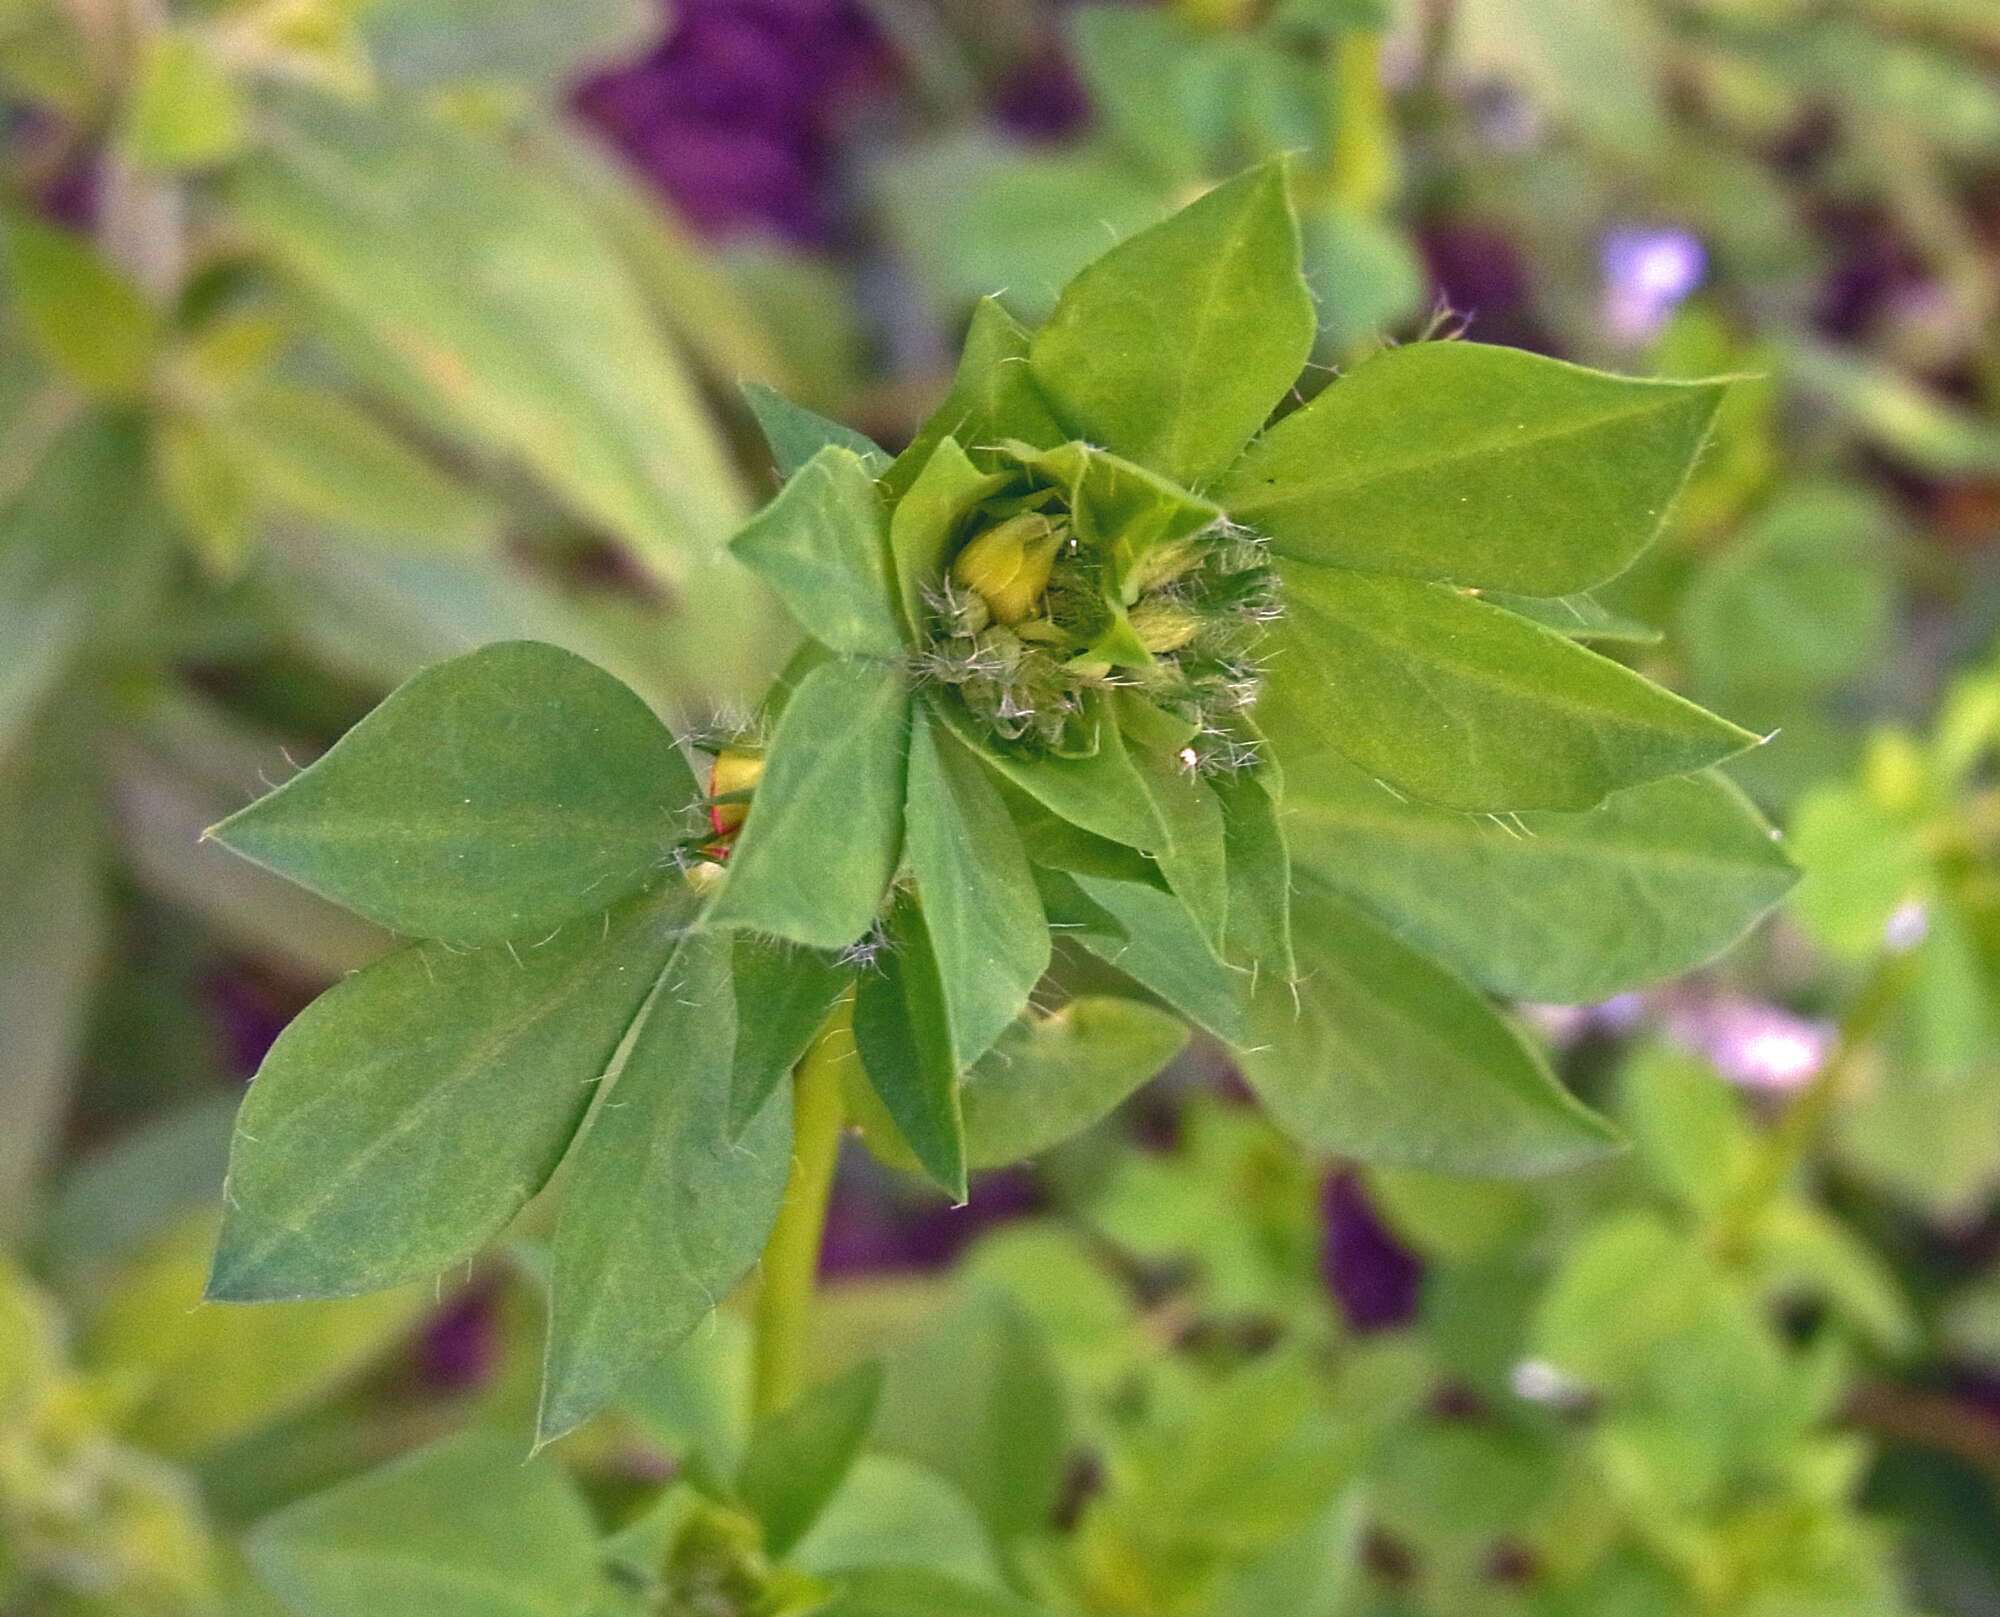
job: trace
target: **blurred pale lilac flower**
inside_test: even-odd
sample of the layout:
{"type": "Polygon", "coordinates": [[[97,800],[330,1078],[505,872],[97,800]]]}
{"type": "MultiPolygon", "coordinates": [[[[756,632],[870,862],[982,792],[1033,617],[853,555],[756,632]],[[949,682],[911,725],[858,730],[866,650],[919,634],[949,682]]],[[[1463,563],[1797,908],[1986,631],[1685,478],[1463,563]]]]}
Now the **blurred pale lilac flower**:
{"type": "Polygon", "coordinates": [[[1829,1056],[1835,1035],[1829,1024],[1803,1018],[1774,1005],[1731,997],[1694,1004],[1677,1010],[1669,1019],[1668,1031],[1676,1041],[1705,1057],[1724,1077],[1745,1088],[1784,1091],[1794,1089],[1809,1081],[1829,1056]]]}
{"type": "Polygon", "coordinates": [[[1589,1402],[1589,1389],[1555,1365],[1544,1360],[1531,1358],[1517,1361],[1509,1372],[1510,1389],[1518,1398],[1560,1409],[1576,1408],[1589,1402]]]}
{"type": "Polygon", "coordinates": [[[1471,109],[1478,133],[1488,145],[1501,152],[1516,153],[1528,151],[1540,144],[1547,131],[1547,120],[1531,99],[1502,84],[1489,83],[1476,87],[1471,103],[1471,109]]]}
{"type": "Polygon", "coordinates": [[[1884,928],[1884,945],[1893,952],[1904,953],[1923,942],[1929,931],[1928,913],[1924,904],[1917,900],[1910,900],[1897,907],[1884,928]]]}
{"type": "Polygon", "coordinates": [[[1599,258],[1604,281],[1603,319],[1610,334],[1620,342],[1641,343],[1655,336],[1676,308],[1702,283],[1707,267],[1707,256],[1699,240],[1685,230],[1655,227],[1631,227],[1614,230],[1604,238],[1599,258]]]}
{"type": "Polygon", "coordinates": [[[1598,1004],[1584,1006],[1526,1003],[1519,1008],[1529,1021],[1557,1048],[1567,1048],[1595,1035],[1615,1037],[1632,1031],[1643,1018],[1646,1008],[1644,999],[1638,994],[1623,994],[1598,1004]]]}

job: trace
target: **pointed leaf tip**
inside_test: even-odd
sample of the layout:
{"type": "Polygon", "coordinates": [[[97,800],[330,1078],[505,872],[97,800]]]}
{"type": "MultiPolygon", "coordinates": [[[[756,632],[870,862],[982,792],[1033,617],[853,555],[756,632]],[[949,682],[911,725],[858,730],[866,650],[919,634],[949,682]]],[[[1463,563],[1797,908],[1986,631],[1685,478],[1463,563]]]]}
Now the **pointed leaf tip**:
{"type": "Polygon", "coordinates": [[[1030,371],[1064,428],[1184,485],[1199,487],[1225,470],[1296,381],[1312,348],[1317,321],[1301,269],[1300,238],[1280,159],[1226,181],[1165,220],[1117,245],[1073,278],[1030,345],[1030,371]]]}

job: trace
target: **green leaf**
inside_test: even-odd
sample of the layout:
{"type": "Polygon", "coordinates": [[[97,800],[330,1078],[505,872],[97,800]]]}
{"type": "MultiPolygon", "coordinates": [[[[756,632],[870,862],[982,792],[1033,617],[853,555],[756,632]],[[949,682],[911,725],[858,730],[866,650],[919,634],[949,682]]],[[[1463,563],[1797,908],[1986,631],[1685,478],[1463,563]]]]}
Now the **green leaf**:
{"type": "Polygon", "coordinates": [[[1076,66],[1086,88],[1094,116],[1102,122],[1121,154],[1129,152],[1144,158],[1146,169],[1178,189],[1197,185],[1208,178],[1214,104],[1238,86],[1228,68],[1242,56],[1192,20],[1178,14],[1106,4],[1088,4],[1065,14],[1076,66]]]}
{"type": "Polygon", "coordinates": [[[1274,783],[1275,767],[1267,765],[1257,771],[1210,783],[1222,812],[1228,878],[1227,955],[1246,958],[1256,967],[1272,970],[1288,980],[1298,975],[1291,936],[1290,901],[1292,864],[1274,783]]]}
{"type": "Polygon", "coordinates": [[[402,686],[308,769],[215,827],[210,834],[229,849],[393,930],[461,945],[536,939],[577,915],[595,914],[660,874],[700,791],[671,737],[640,698],[608,674],[569,652],[532,641],[489,646],[430,668],[402,686]]]}
{"type": "Polygon", "coordinates": [[[1803,1296],[1821,1301],[1875,1350],[1897,1359],[1914,1353],[1924,1336],[1896,1273],[1873,1248],[1827,1212],[1808,1202],[1788,1201],[1771,1208],[1756,1236],[1752,1260],[1763,1286],[1781,1297],[1803,1296]]]}
{"type": "Polygon", "coordinates": [[[1122,589],[1137,563],[1154,548],[1206,529],[1223,515],[1218,506],[1125,459],[1074,441],[1021,458],[1022,462],[1066,490],[1078,531],[1086,542],[1101,542],[1110,557],[1113,575],[1122,589]]]}
{"type": "Polygon", "coordinates": [[[248,107],[218,52],[197,32],[184,28],[169,28],[156,33],[145,45],[121,140],[125,153],[140,167],[161,170],[193,168],[225,161],[241,149],[248,131],[248,107]]]}
{"type": "Polygon", "coordinates": [[[258,1524],[245,1547],[256,1573],[301,1617],[575,1617],[598,1583],[595,1532],[582,1501],[559,1467],[549,1462],[522,1463],[516,1444],[478,1431],[446,1440],[288,1507],[258,1524]]]}
{"type": "Polygon", "coordinates": [[[1952,1084],[1972,1077],[1994,1048],[1996,1017],[1987,964],[1972,920],[1957,903],[1941,899],[1925,906],[1925,933],[1917,949],[1917,968],[1904,1011],[1913,1053],[1920,1072],[1935,1083],[1952,1084]]]}
{"type": "Polygon", "coordinates": [[[1328,1406],[1326,1370],[1296,1347],[1263,1355],[1233,1372],[1200,1385],[1128,1444],[1111,1486],[1092,1503],[1080,1529],[1080,1559],[1144,1569],[1152,1610],[1170,1609],[1171,1592],[1191,1569],[1199,1579],[1284,1540],[1327,1508],[1368,1452],[1354,1430],[1360,1421],[1336,1423],[1328,1406]]]}
{"type": "Polygon", "coordinates": [[[926,594],[943,579],[959,524],[978,500],[998,491],[1007,482],[1004,474],[983,472],[972,463],[956,439],[947,435],[936,444],[895,504],[890,521],[890,541],[902,613],[913,637],[920,637],[927,611],[926,594]]]}
{"type": "Polygon", "coordinates": [[[604,1406],[634,1373],[671,1352],[754,1265],[777,1214],[791,1160],[789,1087],[779,1085],[750,1127],[732,1139],[728,1118],[735,1018],[729,973],[731,940],[720,933],[687,934],[669,963],[571,1152],[553,1247],[553,1298],[538,1429],[542,1443],[562,1435],[604,1406]]]}
{"type": "Polygon", "coordinates": [[[1000,1581],[991,1546],[979,1517],[961,1489],[934,1470],[893,1455],[870,1452],[859,1457],[842,1487],[792,1553],[791,1566],[826,1585],[872,1574],[885,1564],[916,1569],[995,1592],[1000,1581]]]}
{"type": "MultiPolygon", "coordinates": [[[[1039,892],[1053,934],[1081,946],[1114,950],[1129,941],[1126,927],[1112,913],[1086,895],[1070,872],[1038,863],[1035,873],[1039,892]]],[[[1182,909],[1180,918],[1189,935],[1200,941],[1182,909]]],[[[1121,877],[1112,876],[1106,880],[1123,881],[1121,877]]]]}
{"type": "Polygon", "coordinates": [[[442,473],[347,399],[323,389],[275,385],[257,388],[217,426],[235,462],[252,477],[264,497],[305,516],[428,547],[472,549],[490,542],[498,528],[498,512],[488,500],[442,473]]]}
{"type": "Polygon", "coordinates": [[[959,1092],[959,1066],[954,1056],[948,1008],[926,917],[917,900],[905,896],[892,908],[886,927],[886,944],[873,969],[858,980],[854,1013],[854,1040],[870,1084],[924,1171],[960,1204],[966,1197],[965,1139],[959,1092]]]}
{"type": "Polygon", "coordinates": [[[907,860],[922,904],[950,1025],[955,1063],[962,1068],[977,1060],[1016,1018],[1049,965],[1049,929],[1020,837],[986,769],[925,712],[913,730],[908,777],[907,860]]]}
{"type": "Polygon", "coordinates": [[[1821,691],[1875,669],[1897,627],[1893,513],[1881,499],[1835,484],[1792,490],[1764,510],[1748,530],[1697,571],[1680,603],[1680,625],[1693,675],[1703,688],[1757,693],[1781,718],[1788,697],[1821,691]]]}
{"type": "Polygon", "coordinates": [[[159,1232],[115,1278],[115,1286],[92,1316],[85,1352],[93,1371],[115,1379],[131,1391],[119,1425],[122,1434],[156,1453],[181,1458],[205,1456],[316,1403],[403,1343],[438,1298],[431,1286],[408,1286],[363,1297],[244,1308],[202,1306],[203,1282],[215,1242],[214,1186],[202,1205],[159,1232]]]}
{"type": "Polygon", "coordinates": [[[1536,1351],[1569,1375],[1590,1386],[1617,1394],[1642,1391],[1649,1362],[1665,1345],[1698,1329],[1704,1314],[1716,1308],[1725,1282],[1693,1240],[1671,1231],[1654,1212],[1637,1208],[1615,1213],[1590,1228],[1566,1254],[1538,1304],[1532,1339],[1536,1351]]]}
{"type": "Polygon", "coordinates": [[[1335,203],[1317,207],[1301,217],[1303,256],[1307,282],[1321,293],[1317,311],[1320,327],[1320,351],[1344,356],[1364,351],[1422,314],[1431,289],[1427,268],[1406,228],[1400,223],[1335,203]]]}
{"type": "Polygon", "coordinates": [[[1184,484],[1199,488],[1226,468],[1298,378],[1315,336],[1312,303],[1299,270],[1300,248],[1282,163],[1270,162],[1249,171],[1104,254],[1069,283],[1049,320],[1030,341],[1030,372],[1068,431],[1184,484]]]}
{"type": "Polygon", "coordinates": [[[24,215],[10,214],[5,220],[5,258],[9,289],[22,324],[54,365],[85,390],[101,398],[124,402],[141,398],[148,384],[160,336],[159,316],[129,279],[102,258],[83,238],[24,215]]]}
{"type": "Polygon", "coordinates": [[[1662,1191],[1704,1219],[1722,1215],[1738,1195],[1755,1159],[1755,1145],[1740,1102],[1725,1080],[1702,1059],[1669,1046],[1655,1045],[1637,1050],[1620,1071],[1618,1119],[1632,1141],[1635,1158],[1662,1191]]]}
{"type": "Polygon", "coordinates": [[[1046,869],[1095,875],[1153,886],[1165,891],[1165,883],[1156,864],[1135,848],[1094,835],[1064,820],[1002,776],[997,779],[1003,799],[1033,863],[1046,869]]]}
{"type": "Polygon", "coordinates": [[[703,1493],[728,1492],[717,1480],[731,1474],[749,1438],[753,1375],[752,1325],[747,1318],[722,1310],[654,1365],[641,1370],[624,1386],[617,1404],[620,1412],[633,1420],[645,1436],[689,1468],[685,1475],[699,1478],[703,1493]]]}
{"type": "Polygon", "coordinates": [[[1072,880],[1090,902],[1108,912],[1123,929],[1125,937],[1111,940],[1097,930],[1085,929],[1074,934],[1078,942],[1226,1043],[1242,1036],[1245,999],[1251,977],[1224,964],[1207,943],[1180,900],[1147,886],[1077,873],[1072,880]]]}
{"type": "Polygon", "coordinates": [[[1663,161],[1669,135],[1662,97],[1670,79],[1666,66],[1671,50],[1665,17],[1644,8],[1604,7],[1581,0],[1468,0],[1455,32],[1454,56],[1482,79],[1501,81],[1618,159],[1649,164],[1663,161]]]}
{"type": "Polygon", "coordinates": [[[1300,886],[1294,908],[1302,976],[1296,985],[1266,979],[1257,986],[1241,1061],[1246,1076],[1278,1121],[1310,1147],[1392,1165],[1488,1177],[1516,1177],[1557,1171],[1601,1158],[1617,1145],[1617,1133],[1563,1089],[1517,1033],[1469,987],[1348,906],[1311,886],[1300,886]]]}
{"type": "Polygon", "coordinates": [[[1859,962],[1870,959],[1881,947],[1890,922],[1905,903],[1933,898],[1936,879],[1933,851],[1920,824],[1884,808],[1865,790],[1836,784],[1821,787],[1807,795],[1796,808],[1791,825],[1792,848],[1804,873],[1789,909],[1815,943],[1838,958],[1859,962]]]}
{"type": "Polygon", "coordinates": [[[755,1430],[736,1474],[736,1493],[763,1525],[765,1550],[773,1556],[784,1556],[812,1524],[848,1474],[873,1420],[882,1385],[881,1365],[871,1360],[832,1382],[811,1390],[797,1403],[766,1418],[755,1430]]]}
{"type": "Polygon", "coordinates": [[[732,975],[737,1014],[737,1028],[730,1089],[730,1124],[732,1136],[748,1126],[760,1111],[773,1089],[791,1073],[853,980],[856,967],[829,953],[801,948],[751,934],[737,934],[734,945],[732,975]]]}
{"type": "Polygon", "coordinates": [[[70,675],[88,646],[114,640],[157,612],[157,588],[171,558],[168,525],[150,493],[143,421],[121,412],[91,410],[57,433],[0,512],[0,756],[9,752],[70,675]]]}
{"type": "Polygon", "coordinates": [[[931,140],[923,150],[883,166],[882,199],[899,244],[920,279],[938,301],[958,307],[994,291],[1024,319],[1039,320],[1056,303],[1060,287],[1114,241],[1156,222],[1169,205],[1157,180],[1096,140],[1030,150],[996,132],[974,130],[931,140]]]}
{"type": "MultiPolygon", "coordinates": [[[[1332,752],[1286,748],[1285,831],[1296,865],[1367,911],[1407,942],[1437,956],[1490,992],[1543,1002],[1590,1003],[1679,975],[1728,949],[1787,892],[1798,877],[1769,826],[1735,787],[1716,775],[1676,777],[1621,791],[1583,814],[1526,813],[1500,821],[1401,799],[1332,752]]],[[[1279,713],[1269,713],[1275,732],[1286,731],[1279,713]]]]}
{"type": "Polygon", "coordinates": [[[1621,572],[1656,537],[1693,463],[1724,393],[1724,384],[1629,380],[1515,350],[1461,342],[1427,342],[1385,350],[1266,433],[1232,469],[1216,495],[1237,519],[1268,535],[1280,554],[1298,560],[1546,597],[1586,590],[1621,572]]]}
{"type": "Polygon", "coordinates": [[[657,34],[658,16],[643,0],[573,0],[554,11],[537,0],[423,0],[416,4],[366,7],[361,14],[372,56],[387,84],[426,90],[488,80],[529,87],[554,98],[566,97],[592,67],[612,67],[641,50],[657,34]]]}
{"type": "Polygon", "coordinates": [[[1053,445],[1066,437],[1030,374],[1028,359],[1030,337],[997,300],[988,296],[977,303],[966,336],[958,368],[946,398],[883,477],[890,499],[899,498],[911,487],[946,437],[979,449],[1011,438],[1037,445],[1053,445]]]}
{"type": "Polygon", "coordinates": [[[0,750],[0,942],[0,1024],[6,1031],[0,1062],[0,1102],[7,1124],[0,1132],[0,1234],[17,1237],[35,1207],[40,1179],[59,1156],[106,947],[101,788],[90,754],[97,730],[65,702],[10,750],[0,750]]]}
{"type": "Polygon", "coordinates": [[[106,1270],[128,1258],[155,1233],[191,1209],[216,1207],[226,1174],[229,1145],[240,1096],[226,1091],[168,1104],[68,1165],[42,1207],[41,1228],[33,1249],[37,1266],[63,1294],[75,1295],[100,1283],[106,1270]]]}
{"type": "Polygon", "coordinates": [[[1048,1016],[1035,1016],[1015,1023],[965,1079],[962,1100],[969,1163],[975,1168],[992,1168],[1032,1158],[1098,1122],[1170,1061],[1187,1042],[1187,1030],[1177,1017],[1135,1001],[1086,995],[1048,1016]]]}
{"type": "Polygon", "coordinates": [[[1597,644],[1655,645],[1663,638],[1663,632],[1655,626],[1612,612],[1591,595],[1579,594],[1542,598],[1489,590],[1481,592],[1482,598],[1574,640],[1597,644]]]}
{"type": "Polygon", "coordinates": [[[965,1584],[945,1573],[923,1567],[892,1565],[858,1569],[847,1576],[828,1603],[815,1609],[818,1617],[1042,1617],[1039,1610],[1014,1596],[965,1584]]]}
{"type": "Polygon", "coordinates": [[[837,653],[891,660],[902,656],[904,645],[892,605],[888,571],[886,521],[868,464],[851,450],[833,445],[819,451],[733,540],[730,548],[776,592],[803,630],[837,653]]]}
{"type": "Polygon", "coordinates": [[[1150,849],[1170,889],[1181,900],[1213,949],[1220,953],[1226,928],[1229,888],[1223,811],[1209,784],[1184,767],[1178,754],[1192,737],[1175,721],[1134,693],[1119,692],[1115,698],[1122,736],[1108,726],[1103,749],[1130,741],[1125,750],[1164,834],[1150,849]]]}
{"type": "Polygon", "coordinates": [[[873,478],[881,476],[891,464],[888,455],[865,435],[795,403],[777,389],[757,381],[744,381],[738,386],[771,450],[780,477],[789,479],[824,449],[834,447],[849,450],[873,478]]]}
{"type": "Polygon", "coordinates": [[[813,947],[839,949],[853,943],[873,926],[900,859],[911,704],[900,671],[868,662],[834,660],[815,668],[796,686],[785,706],[765,769],[730,861],[728,877],[707,918],[710,925],[765,932],[813,947]]]}
{"type": "Polygon", "coordinates": [[[1322,1614],[1340,1612],[1351,1606],[1367,1578],[1365,1549],[1371,1501],[1357,1489],[1341,1494],[1319,1517],[1270,1550],[1230,1572],[1208,1617],[1264,1617],[1276,1611],[1322,1614]]]}
{"type": "Polygon", "coordinates": [[[706,566],[741,519],[744,501],[724,446],[618,249],[571,191],[527,165],[390,99],[363,108],[289,97],[264,144],[231,180],[235,221],[251,241],[341,320],[339,332],[456,430],[529,466],[580,515],[630,544],[636,558],[670,588],[697,592],[704,606],[742,605],[740,588],[706,566]]]}
{"type": "Polygon", "coordinates": [[[955,1484],[971,1502],[993,1543],[1002,1549],[1048,1530],[1058,1500],[1068,1436],[1062,1384],[1034,1322],[1006,1292],[985,1292],[965,1303],[918,1347],[892,1360],[874,1435],[875,1445],[923,1464],[955,1484]]]}
{"type": "Polygon", "coordinates": [[[540,947],[457,950],[435,942],[407,946],[337,984],[292,1021],[269,1053],[239,1113],[225,1198],[227,1211],[207,1295],[231,1301],[343,1296],[431,1276],[474,1255],[544,1185],[568,1146],[605,1071],[661,972],[692,906],[684,890],[635,898],[604,919],[579,919],[540,947]]]}
{"type": "Polygon", "coordinates": [[[954,696],[938,695],[930,700],[930,711],[941,718],[954,735],[1006,781],[1073,826],[1112,842],[1144,850],[1158,849],[1166,836],[1146,790],[1119,739],[1108,712],[1101,706],[1096,714],[1100,738],[1098,750],[1088,757],[1028,756],[997,746],[985,737],[954,696]]]}
{"type": "Polygon", "coordinates": [[[176,413],[164,415],[157,424],[151,454],[159,492],[188,537],[195,555],[214,579],[231,581],[242,573],[258,538],[257,491],[241,460],[214,420],[176,413]]]}
{"type": "Polygon", "coordinates": [[[1589,809],[1620,788],[1700,769],[1753,745],[1757,738],[1552,632],[1443,585],[1291,562],[1284,566],[1288,615],[1275,634],[1261,722],[1285,761],[1313,747],[1332,747],[1390,786],[1431,802],[1476,812],[1589,809]]]}

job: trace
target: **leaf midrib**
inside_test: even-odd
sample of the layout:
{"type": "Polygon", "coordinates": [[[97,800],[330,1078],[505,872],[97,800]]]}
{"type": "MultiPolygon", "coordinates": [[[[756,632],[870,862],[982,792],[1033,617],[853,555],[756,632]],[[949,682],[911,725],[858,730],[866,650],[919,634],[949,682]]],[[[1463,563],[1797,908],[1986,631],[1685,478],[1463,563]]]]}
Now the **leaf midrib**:
{"type": "MultiPolygon", "coordinates": [[[[1309,601],[1295,603],[1294,611],[1333,623],[1401,664],[1410,677],[1428,685],[1421,677],[1432,672],[1574,716],[1595,734],[1606,726],[1693,738],[1696,730],[1667,727],[1666,718],[1698,721],[1702,730],[1713,728],[1718,743],[1731,725],[1619,664],[1547,628],[1441,584],[1287,559],[1286,568],[1303,568],[1336,579],[1343,573],[1378,589],[1408,588],[1416,600],[1418,592],[1440,608],[1440,618],[1466,612],[1469,624],[1483,624],[1487,613],[1519,625],[1524,634],[1561,649],[1563,655],[1588,658],[1596,675],[1616,670],[1610,677],[1628,695],[1651,706],[1659,717],[1593,705],[1573,693],[1573,682],[1559,681],[1553,686],[1527,683],[1510,675],[1511,665],[1445,655],[1450,645],[1434,639],[1421,648],[1411,646],[1405,637],[1376,628],[1366,611],[1333,610],[1309,601]],[[1630,685],[1616,679],[1619,674],[1629,676],[1630,685]]],[[[1756,739],[1744,732],[1739,750],[1756,739]]],[[[1456,711],[1439,701],[1440,711],[1456,711]]]]}
{"type": "MultiPolygon", "coordinates": [[[[1652,843],[1639,838],[1589,843],[1554,833],[1529,830],[1526,849],[1540,842],[1557,851],[1555,857],[1577,863],[1602,863],[1623,868],[1634,854],[1644,854],[1655,868],[1664,866],[1680,872],[1754,873],[1777,880],[1787,875],[1787,867],[1704,855],[1699,851],[1652,843]]],[[[1334,830],[1379,835],[1386,839],[1447,849],[1461,849],[1469,842],[1490,840],[1478,827],[1479,815],[1467,813],[1467,832],[1439,824],[1406,820],[1389,813],[1379,815],[1294,802],[1286,805],[1285,814],[1324,824],[1334,830]]],[[[1505,839],[1508,834],[1496,827],[1491,830],[1491,839],[1505,839]]]]}
{"type": "MultiPolygon", "coordinates": [[[[538,1023],[571,1008],[587,988],[600,982],[602,961],[594,954],[583,958],[565,979],[562,994],[522,1009],[516,1017],[494,1030],[489,1038],[471,1047],[410,1107],[401,1112],[393,1125],[375,1136],[336,1173],[319,1184],[314,1195],[302,1203],[263,1240],[251,1243],[249,1269],[254,1273],[272,1253],[304,1234],[315,1217],[343,1196],[353,1181],[387,1150],[404,1139],[438,1111],[456,1104],[459,1091],[498,1061],[504,1052],[538,1023]]],[[[349,1082],[332,1088],[294,1110],[287,1122],[294,1131],[318,1112],[349,1094],[357,1084],[368,1081],[381,1069],[378,1063],[354,1068],[349,1082]]],[[[633,1016],[635,1021],[651,1004],[650,993],[633,1016]]],[[[680,948],[677,942],[666,966],[669,970],[680,948]]],[[[412,945],[419,950],[432,945],[412,945]]]]}
{"type": "MultiPolygon", "coordinates": [[[[1306,481],[1291,481],[1261,497],[1252,494],[1231,503],[1236,513],[1273,509],[1314,499],[1353,493],[1374,485],[1442,468],[1480,461],[1555,443],[1650,414],[1670,410],[1696,393],[1693,386],[1675,383],[1633,383],[1670,389],[1676,398],[1653,398],[1608,408],[1586,419],[1523,432],[1523,428],[1499,429],[1449,453],[1430,451],[1397,455],[1373,450],[1359,461],[1348,460],[1345,476],[1330,472],[1306,481]]],[[[1289,450],[1293,439],[1307,437],[1302,429],[1283,435],[1282,447],[1289,450]]],[[[1284,423],[1272,431],[1270,453],[1276,454],[1284,423]]],[[[1235,475],[1241,479],[1246,468],[1238,467],[1235,475]]]]}

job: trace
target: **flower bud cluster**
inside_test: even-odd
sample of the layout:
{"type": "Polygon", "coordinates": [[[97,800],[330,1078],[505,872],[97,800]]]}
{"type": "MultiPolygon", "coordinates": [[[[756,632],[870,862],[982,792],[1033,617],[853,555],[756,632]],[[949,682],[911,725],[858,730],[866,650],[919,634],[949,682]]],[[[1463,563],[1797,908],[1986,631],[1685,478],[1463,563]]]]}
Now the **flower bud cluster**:
{"type": "Polygon", "coordinates": [[[1092,540],[1055,487],[1012,492],[977,508],[943,578],[926,594],[919,677],[953,687],[972,715],[998,740],[1034,752],[1075,755],[1093,750],[1088,700],[1093,692],[1130,688],[1194,729],[1190,765],[1201,773],[1234,773],[1257,762],[1240,717],[1255,699],[1262,677],[1256,654],[1263,629],[1280,611],[1277,579],[1261,537],[1224,521],[1146,550],[1119,577],[1105,542],[1092,540]]]}

